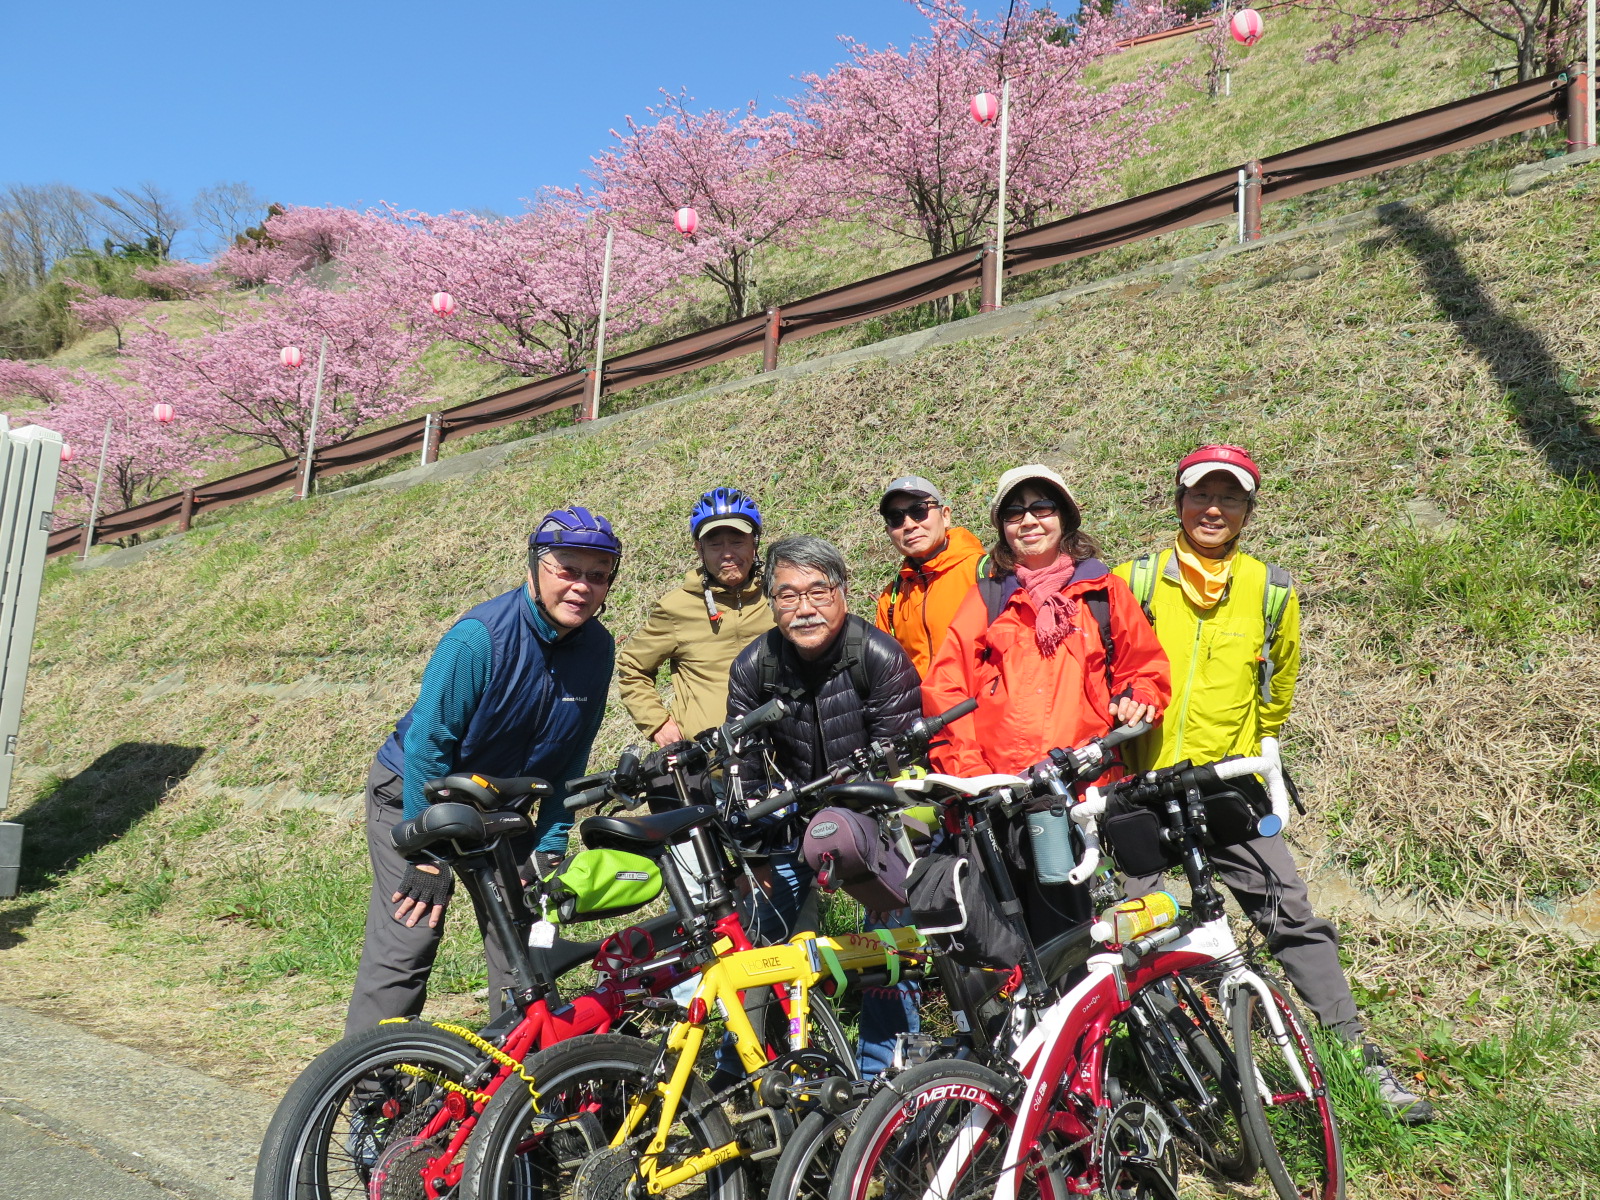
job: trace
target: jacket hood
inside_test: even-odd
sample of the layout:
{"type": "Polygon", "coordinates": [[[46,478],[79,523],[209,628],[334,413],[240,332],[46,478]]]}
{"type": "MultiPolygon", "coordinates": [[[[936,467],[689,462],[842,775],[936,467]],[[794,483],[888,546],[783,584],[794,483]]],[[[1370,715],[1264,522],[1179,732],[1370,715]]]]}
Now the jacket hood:
{"type": "MultiPolygon", "coordinates": [[[[974,554],[983,553],[983,546],[978,537],[966,528],[957,526],[949,529],[946,546],[942,550],[921,564],[920,573],[941,573],[954,567],[974,554]]],[[[900,573],[905,576],[913,577],[919,574],[919,568],[909,559],[902,559],[900,573]]]]}
{"type": "MultiPolygon", "coordinates": [[[[749,583],[742,589],[730,589],[718,584],[713,585],[713,594],[730,597],[735,597],[745,602],[761,597],[762,591],[759,579],[754,573],[749,583]]],[[[699,568],[692,568],[685,572],[683,589],[698,598],[704,597],[705,586],[699,568]]]]}

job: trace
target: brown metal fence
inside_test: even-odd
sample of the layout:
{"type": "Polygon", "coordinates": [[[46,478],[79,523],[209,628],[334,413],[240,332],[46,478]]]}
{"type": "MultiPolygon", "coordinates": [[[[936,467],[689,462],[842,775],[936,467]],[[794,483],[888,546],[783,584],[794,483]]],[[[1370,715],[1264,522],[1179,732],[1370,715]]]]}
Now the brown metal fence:
{"type": "MultiPolygon", "coordinates": [[[[1243,197],[1246,218],[1263,200],[1284,199],[1561,120],[1570,85],[1566,74],[1552,74],[1336,137],[1039,226],[1007,239],[1005,275],[1014,276],[1235,213],[1243,197]],[[1240,187],[1241,170],[1247,170],[1248,188],[1240,187]]],[[[763,352],[766,369],[775,367],[779,345],[977,287],[992,298],[994,263],[990,248],[971,248],[860,281],[757,314],[605,360],[603,391],[616,392],[648,384],[748,353],[763,352]]],[[[314,473],[319,478],[421,450],[430,462],[444,440],[580,404],[590,384],[590,372],[576,370],[319,448],[314,457],[314,473]]],[[[110,540],[173,522],[186,529],[194,514],[225,507],[271,491],[297,486],[300,461],[285,459],[103,516],[95,523],[94,541],[110,540]]],[[[75,525],[52,533],[49,553],[59,554],[81,545],[87,529],[75,525]]]]}

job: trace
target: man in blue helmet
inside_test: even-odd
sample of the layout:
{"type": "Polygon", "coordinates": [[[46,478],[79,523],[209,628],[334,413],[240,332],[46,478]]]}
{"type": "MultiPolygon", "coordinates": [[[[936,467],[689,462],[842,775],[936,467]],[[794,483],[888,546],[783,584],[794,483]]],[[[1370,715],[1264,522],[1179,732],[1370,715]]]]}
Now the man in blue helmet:
{"type": "MultiPolygon", "coordinates": [[[[620,565],[622,550],[608,520],[576,505],[545,514],[529,537],[526,583],[469,610],[444,635],[425,669],[418,698],[374,757],[366,785],[367,838],[374,877],[361,960],[345,1026],[346,1035],[369,1028],[381,1020],[421,1013],[453,877],[427,859],[407,860],[392,847],[390,831],[399,821],[423,811],[422,783],[463,769],[497,777],[538,776],[555,785],[535,816],[534,834],[516,852],[546,865],[564,855],[571,822],[564,809],[564,781],[584,775],[605,706],[614,657],[614,639],[597,619],[620,565]]],[[[498,1012],[508,974],[505,957],[491,932],[485,932],[492,1010],[498,1012]]]]}
{"type": "Polygon", "coordinates": [[[736,656],[749,643],[773,627],[774,621],[762,591],[757,561],[763,519],[754,499],[735,488],[718,487],[699,496],[687,523],[699,560],[680,584],[658,601],[645,625],[627,641],[616,662],[619,694],[642,734],[663,747],[725,721],[729,670],[736,656]],[[663,701],[656,679],[663,664],[670,668],[673,692],[670,702],[663,701]]]}

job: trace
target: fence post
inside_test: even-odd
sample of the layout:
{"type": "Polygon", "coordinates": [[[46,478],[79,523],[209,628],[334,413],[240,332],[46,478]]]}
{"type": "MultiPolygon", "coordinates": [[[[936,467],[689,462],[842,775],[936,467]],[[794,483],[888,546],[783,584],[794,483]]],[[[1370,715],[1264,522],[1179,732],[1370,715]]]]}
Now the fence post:
{"type": "Polygon", "coordinates": [[[1236,204],[1238,215],[1238,242],[1242,243],[1258,240],[1261,236],[1262,168],[1260,161],[1252,160],[1238,171],[1238,196],[1236,204]]]}
{"type": "Polygon", "coordinates": [[[1593,130],[1589,129],[1588,78],[1587,66],[1582,63],[1576,63],[1568,69],[1569,81],[1567,93],[1567,153],[1573,153],[1591,148],[1595,144],[1593,130]]]}
{"type": "Polygon", "coordinates": [[[92,523],[84,526],[79,542],[79,558],[86,561],[90,548],[93,543],[94,527],[92,523]]]}
{"type": "Polygon", "coordinates": [[[993,242],[984,245],[980,252],[980,313],[995,311],[999,306],[997,296],[998,270],[998,257],[993,242]]]}
{"type": "Polygon", "coordinates": [[[425,424],[423,434],[420,465],[427,466],[437,461],[439,444],[442,428],[438,413],[429,412],[425,414],[425,424]]]}
{"type": "Polygon", "coordinates": [[[763,353],[763,372],[771,372],[777,370],[781,333],[781,307],[771,306],[765,310],[768,318],[764,336],[763,353]]]}
{"type": "Polygon", "coordinates": [[[195,503],[195,491],[192,487],[183,489],[179,517],[179,532],[187,532],[191,527],[195,503]]]}

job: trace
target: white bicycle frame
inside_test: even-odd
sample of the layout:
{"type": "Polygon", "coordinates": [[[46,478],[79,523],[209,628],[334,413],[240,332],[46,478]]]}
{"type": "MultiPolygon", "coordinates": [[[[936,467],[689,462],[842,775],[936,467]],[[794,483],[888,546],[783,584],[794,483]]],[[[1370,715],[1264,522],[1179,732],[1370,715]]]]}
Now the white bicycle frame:
{"type": "MultiPolygon", "coordinates": [[[[1022,1162],[1037,1140],[1038,1120],[1028,1116],[1044,1112],[1051,1093],[1063,1085],[1053,1071],[1043,1070],[1050,1058],[1049,1052],[1075,1017],[1102,1003],[1103,985],[1111,979],[1117,998],[1126,1003],[1128,994],[1122,953],[1101,953],[1088,959],[1086,978],[1044,1012],[1030,1030],[1019,1038],[1011,1059],[1026,1083],[1002,1160],[993,1200],[1015,1200],[1022,1162]]],[[[1267,982],[1244,963],[1226,917],[1204,923],[1179,937],[1176,929],[1158,931],[1145,939],[1158,953],[1195,955],[1194,967],[1209,962],[1229,964],[1217,988],[1225,1022],[1230,1023],[1241,991],[1247,989],[1259,996],[1272,1036],[1299,1087],[1309,1094],[1313,1088],[1296,1054],[1290,1052],[1291,1037],[1267,982]]],[[[972,1111],[947,1148],[922,1200],[947,1200],[977,1147],[1003,1118],[979,1106],[972,1111]]],[[[1265,738],[1261,755],[1212,764],[1219,780],[1258,774],[1266,782],[1273,814],[1286,829],[1291,812],[1276,739],[1265,738]]],[[[922,799],[940,789],[974,798],[1003,788],[1024,794],[1033,786],[1029,780],[1009,775],[987,775],[968,779],[934,774],[894,784],[905,796],[922,799]]],[[[1092,787],[1070,813],[1084,837],[1085,855],[1068,877],[1075,884],[1085,883],[1102,864],[1097,819],[1104,814],[1108,798],[1102,790],[1092,787]]],[[[1270,1104],[1270,1090],[1262,1086],[1258,1090],[1270,1104]]]]}

